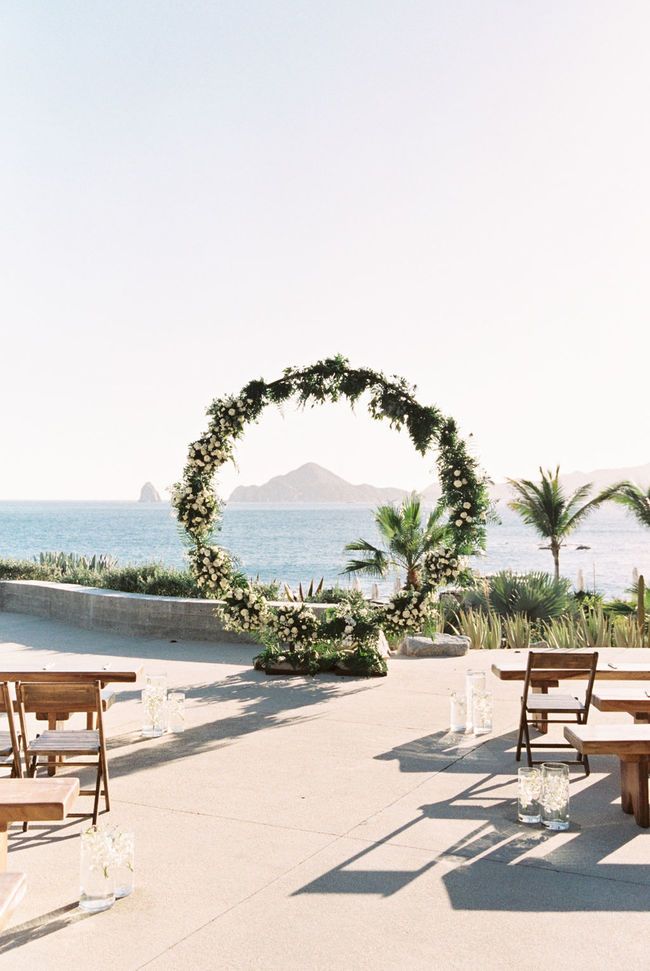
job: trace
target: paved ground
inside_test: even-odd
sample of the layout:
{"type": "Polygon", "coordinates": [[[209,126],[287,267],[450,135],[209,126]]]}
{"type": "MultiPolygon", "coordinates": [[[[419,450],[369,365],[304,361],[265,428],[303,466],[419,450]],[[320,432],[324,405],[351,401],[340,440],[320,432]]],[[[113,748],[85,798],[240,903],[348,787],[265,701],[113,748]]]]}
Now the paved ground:
{"type": "MultiPolygon", "coordinates": [[[[125,690],[107,715],[113,807],[110,820],[136,831],[138,890],[104,914],[88,917],[77,910],[80,822],[11,830],[9,867],[28,873],[28,895],[0,940],[0,968],[23,969],[199,969],[502,969],[569,964],[574,968],[649,967],[650,836],[619,810],[617,765],[610,759],[594,759],[591,778],[573,773],[571,830],[556,835],[518,825],[515,817],[512,747],[519,687],[488,678],[495,695],[495,732],[485,741],[447,735],[449,690],[461,687],[468,667],[488,669],[498,653],[473,653],[468,659],[392,659],[388,679],[271,679],[250,669],[251,651],[241,647],[136,639],[84,631],[36,618],[0,612],[0,650],[39,656],[57,652],[143,658],[148,672],[167,671],[170,683],[188,693],[188,730],[182,735],[142,740],[137,690],[125,690]]],[[[636,659],[650,659],[650,651],[635,651],[636,659]]]]}

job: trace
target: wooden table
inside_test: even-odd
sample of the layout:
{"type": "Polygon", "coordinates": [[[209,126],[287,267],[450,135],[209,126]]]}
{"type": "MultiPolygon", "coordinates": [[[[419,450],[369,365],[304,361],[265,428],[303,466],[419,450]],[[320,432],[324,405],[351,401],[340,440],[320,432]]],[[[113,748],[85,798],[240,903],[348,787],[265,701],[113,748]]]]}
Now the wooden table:
{"type": "Polygon", "coordinates": [[[75,778],[55,779],[0,779],[0,871],[6,870],[7,854],[7,832],[9,824],[13,822],[38,821],[58,821],[64,819],[70,811],[79,793],[79,780],[75,778]]]}
{"type": "MultiPolygon", "coordinates": [[[[650,680],[650,661],[643,663],[619,662],[599,662],[596,671],[596,680],[650,680]]],[[[527,662],[523,658],[519,660],[498,662],[491,665],[491,670],[500,680],[509,681],[525,680],[527,662]]],[[[576,678],[576,670],[564,669],[553,669],[553,679],[549,679],[549,670],[532,671],[531,683],[539,686],[556,686],[558,681],[567,679],[576,678]]],[[[584,675],[580,673],[577,677],[584,679],[584,675]]]]}
{"type": "Polygon", "coordinates": [[[592,693],[592,704],[599,710],[607,712],[621,712],[631,715],[636,723],[647,723],[650,719],[650,691],[642,688],[630,688],[612,689],[604,688],[592,693]]]}
{"type": "Polygon", "coordinates": [[[568,742],[579,751],[588,756],[595,755],[614,755],[619,757],[621,776],[621,806],[624,813],[633,814],[638,825],[643,828],[648,828],[650,824],[650,813],[648,783],[648,768],[650,757],[650,725],[628,723],[627,725],[565,726],[564,735],[568,742]]]}
{"type": "Polygon", "coordinates": [[[15,663],[9,666],[0,662],[0,682],[36,682],[81,683],[101,681],[102,687],[112,683],[134,683],[141,677],[143,672],[143,664],[138,662],[127,664],[107,660],[103,665],[100,658],[98,662],[76,661],[73,656],[63,656],[61,660],[44,665],[15,663]]]}
{"type": "MultiPolygon", "coordinates": [[[[596,670],[596,679],[600,681],[609,680],[615,681],[628,680],[650,680],[650,661],[644,663],[622,662],[608,662],[600,661],[596,670]]],[[[584,679],[584,673],[569,669],[553,669],[550,677],[550,670],[541,669],[531,671],[531,688],[533,693],[547,694],[549,687],[557,687],[560,680],[577,679],[584,679]]],[[[520,659],[497,662],[491,665],[492,673],[502,681],[524,681],[527,668],[526,654],[520,659]]],[[[546,722],[540,721],[535,724],[539,732],[544,735],[547,731],[546,722]]]]}

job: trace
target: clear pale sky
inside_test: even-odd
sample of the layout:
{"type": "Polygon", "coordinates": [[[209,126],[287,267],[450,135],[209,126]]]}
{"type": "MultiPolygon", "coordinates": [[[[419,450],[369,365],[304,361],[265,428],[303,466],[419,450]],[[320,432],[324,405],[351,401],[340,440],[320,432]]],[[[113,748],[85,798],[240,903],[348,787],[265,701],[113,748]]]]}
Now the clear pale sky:
{"type": "MultiPolygon", "coordinates": [[[[0,240],[0,498],[134,498],[148,478],[162,490],[180,476],[188,443],[205,425],[204,409],[215,395],[237,390],[253,376],[275,377],[283,367],[340,352],[356,363],[403,375],[418,385],[420,399],[456,416],[491,476],[533,474],[541,463],[572,471],[648,462],[648,411],[650,206],[649,59],[650,5],[646,2],[479,0],[254,2],[5,0],[0,7],[1,233],[0,240]]],[[[431,481],[430,462],[415,456],[407,439],[336,406],[304,414],[268,414],[237,451],[241,474],[222,478],[224,492],[314,460],[353,480],[418,488],[431,481]]]]}

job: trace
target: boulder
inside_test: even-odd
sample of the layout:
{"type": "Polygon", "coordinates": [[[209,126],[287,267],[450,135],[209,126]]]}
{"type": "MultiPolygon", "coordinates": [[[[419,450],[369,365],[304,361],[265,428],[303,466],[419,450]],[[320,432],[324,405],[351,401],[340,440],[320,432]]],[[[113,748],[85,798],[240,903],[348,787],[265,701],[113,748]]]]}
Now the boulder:
{"type": "Polygon", "coordinates": [[[405,637],[402,647],[401,653],[408,656],[417,657],[452,657],[465,655],[468,651],[470,646],[470,637],[438,633],[432,638],[421,636],[409,636],[405,637]]]}
{"type": "Polygon", "coordinates": [[[384,633],[381,629],[380,629],[377,644],[377,649],[382,657],[387,658],[390,656],[390,650],[388,642],[384,633]]]}

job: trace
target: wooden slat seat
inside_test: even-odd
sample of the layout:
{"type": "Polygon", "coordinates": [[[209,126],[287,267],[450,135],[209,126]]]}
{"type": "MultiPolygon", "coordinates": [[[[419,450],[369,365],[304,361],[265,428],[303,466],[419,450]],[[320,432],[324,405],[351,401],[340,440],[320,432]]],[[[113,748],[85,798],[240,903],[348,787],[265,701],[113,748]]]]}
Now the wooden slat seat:
{"type": "Polygon", "coordinates": [[[97,755],[100,750],[99,732],[94,730],[46,730],[29,744],[27,748],[27,755],[31,757],[42,755],[97,755]]]}
{"type": "Polygon", "coordinates": [[[15,910],[22,900],[25,894],[26,888],[26,879],[23,873],[6,873],[0,873],[0,929],[4,928],[15,910]]]}
{"type": "Polygon", "coordinates": [[[564,734],[568,742],[586,757],[590,755],[613,755],[619,758],[621,774],[621,805],[624,812],[633,814],[638,825],[644,828],[650,827],[650,812],[648,788],[648,768],[650,757],[650,725],[628,723],[624,724],[588,726],[584,725],[564,727],[564,734]]]}
{"type": "Polygon", "coordinates": [[[13,756],[13,745],[10,732],[0,731],[0,756],[13,756]]]}
{"type": "Polygon", "coordinates": [[[526,707],[528,712],[553,712],[558,713],[579,712],[583,712],[585,707],[583,702],[573,696],[556,694],[554,695],[541,695],[529,696],[528,702],[526,707]]]}

